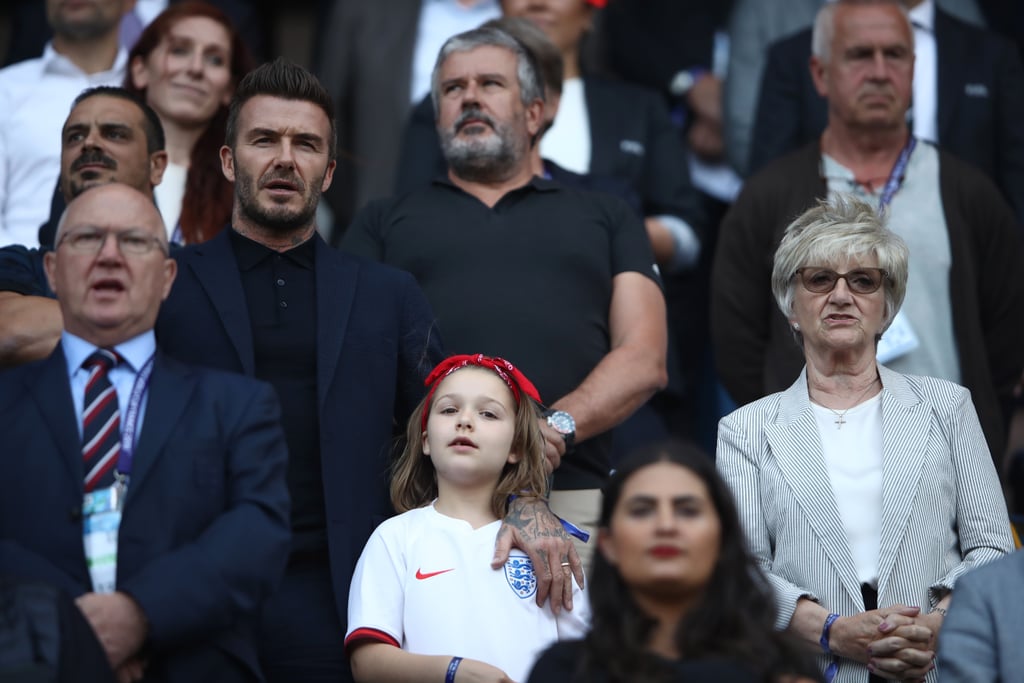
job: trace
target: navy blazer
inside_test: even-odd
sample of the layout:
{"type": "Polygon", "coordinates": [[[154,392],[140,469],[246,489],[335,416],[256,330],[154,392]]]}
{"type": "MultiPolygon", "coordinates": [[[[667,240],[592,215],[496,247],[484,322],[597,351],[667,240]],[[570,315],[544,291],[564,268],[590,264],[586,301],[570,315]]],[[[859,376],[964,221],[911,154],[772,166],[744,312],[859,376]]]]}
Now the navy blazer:
{"type": "MultiPolygon", "coordinates": [[[[340,623],[346,623],[349,582],[361,550],[373,529],[393,513],[388,492],[388,471],[395,427],[403,431],[407,419],[424,394],[423,379],[443,357],[434,317],[427,300],[410,274],[337,251],[315,235],[315,269],[317,300],[317,380],[322,466],[331,575],[340,623]]],[[[179,264],[177,277],[168,300],[164,303],[155,327],[159,346],[169,354],[186,361],[251,375],[255,372],[254,349],[247,304],[228,229],[209,241],[180,249],[174,255],[179,264]]]]}
{"type": "MultiPolygon", "coordinates": [[[[287,449],[279,421],[279,408],[271,386],[247,378],[185,365],[157,353],[119,534],[117,586],[137,600],[149,622],[147,680],[187,683],[207,679],[211,672],[248,669],[248,679],[261,678],[251,626],[261,602],[272,592],[283,572],[290,538],[286,478],[287,449]]],[[[0,453],[6,489],[0,500],[0,573],[50,582],[76,596],[92,590],[83,547],[81,511],[84,492],[81,445],[63,350],[60,344],[50,357],[0,374],[0,431],[5,445],[0,453]]]]}
{"type": "MultiPolygon", "coordinates": [[[[970,25],[936,8],[934,29],[937,49],[937,101],[939,146],[981,169],[995,182],[1014,209],[1019,222],[1024,222],[1024,69],[1015,46],[998,34],[970,25]]],[[[771,45],[762,82],[750,157],[750,172],[820,136],[828,122],[827,101],[818,95],[811,78],[808,63],[811,53],[811,30],[807,29],[771,45]]]]}

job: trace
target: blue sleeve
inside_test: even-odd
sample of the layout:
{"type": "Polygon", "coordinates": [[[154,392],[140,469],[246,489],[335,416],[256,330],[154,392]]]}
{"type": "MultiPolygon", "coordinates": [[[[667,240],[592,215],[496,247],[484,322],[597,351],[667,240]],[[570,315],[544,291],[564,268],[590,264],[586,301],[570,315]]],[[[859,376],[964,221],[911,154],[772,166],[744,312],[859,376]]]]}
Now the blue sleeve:
{"type": "Polygon", "coordinates": [[[21,245],[11,245],[0,249],[0,291],[12,291],[26,295],[55,298],[55,294],[51,289],[47,280],[43,263],[44,250],[27,248],[21,245]]]}

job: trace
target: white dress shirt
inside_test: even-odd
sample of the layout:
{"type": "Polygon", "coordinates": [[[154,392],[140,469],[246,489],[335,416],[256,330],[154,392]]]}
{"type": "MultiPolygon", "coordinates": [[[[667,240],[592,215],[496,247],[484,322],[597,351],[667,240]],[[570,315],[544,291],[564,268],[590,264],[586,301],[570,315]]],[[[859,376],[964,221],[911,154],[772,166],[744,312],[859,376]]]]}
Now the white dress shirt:
{"type": "Polygon", "coordinates": [[[23,244],[30,247],[38,246],[38,229],[49,217],[50,207],[60,170],[61,132],[74,98],[84,89],[101,85],[121,85],[125,75],[127,52],[120,49],[111,70],[88,75],[83,72],[68,59],[55,51],[49,42],[42,57],[17,63],[0,70],[0,246],[23,244]]]}
{"type": "MultiPolygon", "coordinates": [[[[117,393],[119,409],[123,420],[136,376],[156,350],[155,334],[150,330],[144,333],[115,346],[114,350],[120,355],[123,361],[109,371],[108,378],[117,393]]],[[[65,356],[79,435],[82,435],[82,415],[84,408],[84,393],[90,371],[82,368],[82,364],[99,347],[63,330],[61,340],[61,345],[65,356]]],[[[143,394],[138,413],[141,420],[145,413],[148,396],[148,391],[143,394]]],[[[136,430],[136,439],[141,430],[141,423],[136,430]]]]}
{"type": "Polygon", "coordinates": [[[912,98],[913,133],[916,138],[938,144],[937,100],[938,79],[937,68],[937,50],[934,32],[934,22],[935,8],[932,0],[926,0],[907,12],[914,27],[915,59],[912,98]]]}

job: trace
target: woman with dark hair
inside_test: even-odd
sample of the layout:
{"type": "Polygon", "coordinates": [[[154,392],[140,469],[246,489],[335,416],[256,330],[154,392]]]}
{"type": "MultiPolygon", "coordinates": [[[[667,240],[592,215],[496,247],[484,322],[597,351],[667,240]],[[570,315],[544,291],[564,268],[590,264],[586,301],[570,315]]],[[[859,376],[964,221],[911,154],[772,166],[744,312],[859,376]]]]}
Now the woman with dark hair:
{"type": "Polygon", "coordinates": [[[139,95],[158,113],[165,132],[169,162],[161,183],[155,189],[156,199],[172,242],[193,243],[208,240],[229,222],[233,198],[232,186],[222,175],[219,151],[224,142],[228,105],[236,85],[253,66],[251,55],[230,20],[218,7],[196,0],[189,0],[170,6],[148,25],[129,54],[129,68],[125,88],[139,95]]]}
{"type": "Polygon", "coordinates": [[[732,682],[817,680],[809,662],[788,638],[774,629],[775,612],[766,582],[747,550],[733,499],[710,459],[694,447],[678,442],[667,442],[638,451],[621,465],[604,490],[598,542],[588,586],[592,607],[592,629],[584,640],[556,643],[540,659],[529,677],[530,683],[599,681],[609,683],[696,681],[732,682]]]}

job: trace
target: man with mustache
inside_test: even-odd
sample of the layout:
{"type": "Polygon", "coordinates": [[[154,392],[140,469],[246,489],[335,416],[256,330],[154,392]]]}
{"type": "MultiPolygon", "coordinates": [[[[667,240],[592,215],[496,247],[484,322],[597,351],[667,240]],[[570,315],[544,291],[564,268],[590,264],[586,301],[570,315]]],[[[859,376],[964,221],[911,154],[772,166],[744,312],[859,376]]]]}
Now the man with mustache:
{"type": "Polygon", "coordinates": [[[0,227],[0,246],[9,244],[38,245],[37,230],[47,219],[57,173],[60,150],[53,135],[60,125],[67,106],[83,89],[100,85],[114,85],[123,82],[128,53],[119,44],[119,27],[123,15],[134,8],[136,0],[46,0],[47,20],[53,30],[53,38],[39,58],[23,61],[0,70],[0,227]]]}
{"type": "MultiPolygon", "coordinates": [[[[610,472],[610,430],[628,417],[666,382],[666,307],[643,224],[624,202],[609,195],[578,190],[534,174],[531,154],[544,122],[545,97],[533,56],[522,44],[500,29],[484,27],[451,37],[441,49],[434,69],[432,94],[438,130],[449,169],[447,178],[394,198],[370,203],[356,218],[341,246],[412,272],[426,292],[443,329],[450,353],[477,352],[509,358],[532,378],[549,407],[541,421],[554,478],[551,510],[582,527],[592,527],[599,513],[600,489],[610,472]]],[[[535,567],[537,572],[568,573],[569,560],[535,567]]],[[[575,546],[585,563],[593,544],[575,546]]]]}
{"type": "Polygon", "coordinates": [[[732,397],[742,405],[790,385],[802,368],[803,357],[772,297],[770,283],[772,256],[789,221],[830,192],[851,192],[887,211],[889,225],[909,244],[911,256],[908,291],[903,309],[878,345],[879,362],[901,372],[945,378],[969,387],[994,459],[1001,460],[1007,433],[1006,410],[1024,366],[1024,278],[1020,267],[1021,251],[1014,215],[996,187],[978,170],[911,134],[905,117],[911,99],[914,64],[913,32],[905,10],[896,0],[840,0],[822,7],[814,28],[811,74],[818,92],[828,100],[828,125],[820,139],[770,164],[749,180],[722,224],[712,277],[712,330],[719,376],[732,397]]]}
{"type": "MultiPolygon", "coordinates": [[[[61,131],[60,186],[64,199],[68,203],[88,187],[113,182],[126,184],[152,199],[154,186],[159,184],[167,164],[163,130],[158,117],[145,102],[120,87],[99,86],[82,92],[76,97],[61,131]]],[[[48,250],[12,245],[0,249],[0,366],[14,365],[47,357],[59,341],[62,328],[61,312],[47,281],[43,266],[43,254],[48,250]]]]}

